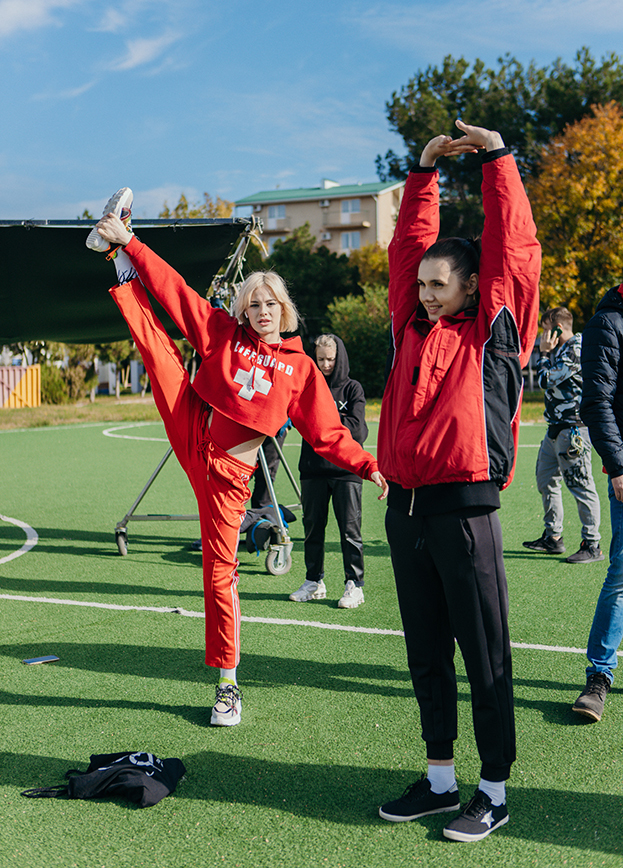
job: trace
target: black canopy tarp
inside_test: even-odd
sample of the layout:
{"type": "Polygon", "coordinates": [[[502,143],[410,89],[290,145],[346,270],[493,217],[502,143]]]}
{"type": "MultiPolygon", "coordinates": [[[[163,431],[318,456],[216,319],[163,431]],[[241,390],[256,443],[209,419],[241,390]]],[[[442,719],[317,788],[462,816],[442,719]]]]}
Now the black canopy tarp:
{"type": "MultiPolygon", "coordinates": [[[[0,222],[0,346],[20,341],[49,340],[71,343],[106,343],[129,338],[129,332],[119,311],[107,291],[115,282],[115,267],[105,257],[86,248],[85,241],[93,221],[35,221],[23,223],[16,221],[0,222]]],[[[228,220],[203,220],[157,221],[133,220],[133,227],[138,237],[172,265],[198,293],[203,296],[249,221],[241,218],[228,220]]],[[[153,306],[172,337],[180,337],[179,333],[158,305],[153,306]]]]}

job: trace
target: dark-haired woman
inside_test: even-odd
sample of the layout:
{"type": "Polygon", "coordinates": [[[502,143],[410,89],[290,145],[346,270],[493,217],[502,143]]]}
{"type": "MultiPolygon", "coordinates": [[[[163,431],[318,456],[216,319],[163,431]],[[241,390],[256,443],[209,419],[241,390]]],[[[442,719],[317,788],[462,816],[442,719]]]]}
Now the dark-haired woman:
{"type": "Polygon", "coordinates": [[[444,829],[444,836],[459,841],[477,841],[508,821],[505,786],[515,754],[515,739],[507,592],[499,517],[500,491],[510,483],[514,471],[522,385],[521,370],[528,360],[537,333],[540,250],[530,208],[514,161],[499,133],[457,122],[463,137],[436,136],[424,147],[419,165],[410,172],[390,252],[390,303],[394,356],[382,407],[379,435],[379,468],[390,483],[387,528],[410,669],[427,750],[428,772],[399,798],[380,807],[380,816],[390,821],[404,821],[460,808],[452,748],[457,736],[457,684],[453,659],[456,639],[463,657],[471,689],[474,731],[481,762],[481,778],[473,798],[444,829]],[[456,156],[483,150],[483,201],[485,221],[481,244],[457,238],[438,241],[439,223],[438,174],[434,167],[439,156],[456,156]]]}

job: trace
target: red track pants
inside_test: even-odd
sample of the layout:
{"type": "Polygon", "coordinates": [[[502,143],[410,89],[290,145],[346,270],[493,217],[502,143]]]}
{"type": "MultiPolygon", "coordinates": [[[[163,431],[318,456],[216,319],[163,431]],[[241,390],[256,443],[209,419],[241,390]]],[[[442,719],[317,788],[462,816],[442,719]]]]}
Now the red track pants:
{"type": "Polygon", "coordinates": [[[233,668],[238,665],[240,657],[240,613],[238,593],[237,552],[240,529],[250,494],[248,482],[255,468],[229,455],[211,439],[208,429],[208,411],[205,403],[193,389],[178,350],[153,312],[146,291],[139,280],[135,279],[129,283],[112,288],[111,294],[125,318],[151,381],[155,402],[162,417],[171,446],[189,479],[198,502],[202,541],[206,647],[205,664],[216,667],[233,668]]]}

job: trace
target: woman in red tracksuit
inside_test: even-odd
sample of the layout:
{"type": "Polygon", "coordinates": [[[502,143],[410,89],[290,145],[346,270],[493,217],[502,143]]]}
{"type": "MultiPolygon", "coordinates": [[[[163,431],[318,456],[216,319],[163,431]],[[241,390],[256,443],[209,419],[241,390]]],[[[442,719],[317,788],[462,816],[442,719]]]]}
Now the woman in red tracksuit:
{"type": "Polygon", "coordinates": [[[191,483],[198,502],[201,528],[206,632],[206,664],[221,669],[210,723],[217,725],[239,724],[242,695],[237,685],[236,670],[240,657],[240,618],[236,553],[240,526],[250,494],[248,483],[256,465],[257,451],[266,436],[274,435],[288,416],[313,448],[336,464],[373,481],[386,492],[386,483],[379,473],[376,460],[356,443],[341,422],[324,377],[303,349],[300,338],[281,339],[280,331],[295,331],[298,317],[282,280],[273,272],[251,274],[245,281],[234,304],[234,316],[212,306],[184,283],[182,276],[131,234],[117,214],[109,213],[97,225],[97,233],[109,243],[122,246],[115,258],[120,283],[110,291],[128,324],[149,375],[155,400],[172,446],[191,483]],[[203,360],[191,386],[179,352],[152,311],[146,289],[160,302],[203,360]]]}
{"type": "Polygon", "coordinates": [[[499,491],[509,485],[514,471],[522,385],[521,368],[527,363],[537,333],[540,251],[530,207],[514,161],[498,133],[456,122],[464,137],[438,136],[430,141],[409,176],[389,254],[390,274],[389,300],[395,354],[382,405],[378,450],[379,466],[389,483],[387,528],[410,669],[427,750],[428,772],[399,798],[380,807],[380,816],[391,821],[403,821],[460,808],[454,770],[453,744],[457,736],[457,685],[453,660],[456,640],[463,656],[471,689],[474,730],[481,761],[481,779],[473,799],[444,829],[444,836],[459,841],[477,841],[508,821],[504,786],[516,755],[507,592],[499,517],[499,491]],[[482,187],[485,222],[481,243],[455,238],[438,241],[439,224],[438,157],[457,155],[484,150],[482,187]]]}

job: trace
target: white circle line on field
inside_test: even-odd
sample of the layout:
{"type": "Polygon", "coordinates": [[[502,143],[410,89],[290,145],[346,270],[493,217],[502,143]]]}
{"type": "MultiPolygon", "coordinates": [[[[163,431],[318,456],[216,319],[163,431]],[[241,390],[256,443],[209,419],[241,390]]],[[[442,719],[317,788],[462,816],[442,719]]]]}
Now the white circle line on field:
{"type": "Polygon", "coordinates": [[[0,514],[0,520],[10,523],[23,529],[26,534],[26,541],[20,549],[7,556],[0,558],[0,564],[8,562],[24,554],[34,547],[37,543],[39,538],[37,532],[28,524],[17,519],[0,514]]]}
{"type": "Polygon", "coordinates": [[[103,435],[113,438],[134,440],[158,442],[168,442],[167,437],[145,437],[122,434],[115,433],[115,432],[153,425],[162,423],[151,421],[146,422],[139,422],[108,428],[103,431],[103,435]]]}
{"type": "MultiPolygon", "coordinates": [[[[186,610],[179,607],[152,607],[101,603],[57,598],[35,597],[16,595],[0,594],[0,599],[23,602],[43,603],[121,611],[141,611],[168,614],[176,614],[193,618],[205,618],[204,613],[186,610]]],[[[337,624],[330,624],[321,622],[261,617],[241,616],[241,622],[283,626],[305,627],[345,632],[352,632],[369,635],[381,635],[399,637],[405,636],[402,631],[396,630],[337,624]]],[[[586,654],[586,649],[566,646],[556,646],[519,642],[511,642],[511,647],[520,650],[534,650],[559,653],[586,654]]],[[[623,656],[623,651],[618,651],[616,656],[623,656]]]]}

